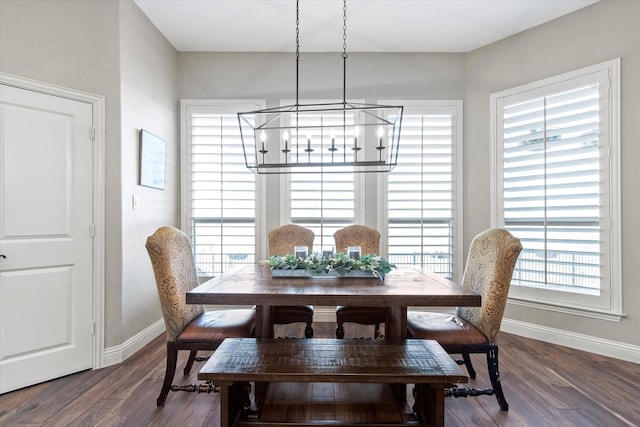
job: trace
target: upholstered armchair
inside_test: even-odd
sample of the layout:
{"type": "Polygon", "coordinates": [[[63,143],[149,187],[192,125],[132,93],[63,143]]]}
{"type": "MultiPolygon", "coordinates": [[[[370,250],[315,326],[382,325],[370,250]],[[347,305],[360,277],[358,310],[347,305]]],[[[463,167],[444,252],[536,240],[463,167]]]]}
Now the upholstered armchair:
{"type": "MultiPolygon", "coordinates": [[[[380,234],[377,230],[361,225],[352,225],[334,232],[334,238],[337,251],[346,253],[348,246],[361,246],[361,254],[380,254],[380,234]]],[[[336,337],[340,339],[344,338],[344,323],[350,322],[365,325],[375,325],[374,334],[375,339],[382,338],[380,331],[380,324],[385,323],[386,319],[386,310],[384,307],[338,306],[336,310],[337,324],[336,337]]]]}
{"type": "MultiPolygon", "coordinates": [[[[471,243],[462,283],[464,287],[478,292],[482,298],[481,307],[457,307],[455,315],[425,312],[409,312],[407,322],[409,337],[413,338],[437,340],[449,354],[462,354],[463,360],[457,362],[464,363],[471,378],[477,377],[469,355],[473,353],[485,353],[492,389],[483,391],[479,394],[495,394],[501,410],[508,411],[508,405],[501,385],[498,365],[498,351],[497,338],[506,304],[512,276],[521,248],[521,241],[503,229],[490,229],[476,236],[471,243]]],[[[474,389],[454,389],[454,396],[477,395],[474,389]]]]}
{"type": "Polygon", "coordinates": [[[196,391],[199,387],[172,385],[179,350],[189,350],[190,354],[184,369],[184,374],[188,375],[195,361],[202,361],[207,359],[197,357],[198,350],[215,350],[226,337],[249,337],[254,334],[255,324],[255,309],[244,309],[205,311],[202,305],[186,304],[186,293],[198,285],[198,280],[190,242],[187,236],[181,231],[173,227],[161,227],[152,235],[147,238],[146,247],[151,260],[166,328],[167,348],[167,356],[164,382],[156,404],[160,407],[164,406],[169,391],[179,390],[196,391]]]}
{"type": "MultiPolygon", "coordinates": [[[[268,234],[269,252],[269,256],[283,256],[289,254],[293,254],[295,246],[306,246],[310,254],[313,248],[314,232],[308,229],[294,224],[288,224],[272,230],[268,234]]],[[[273,320],[274,324],[285,324],[298,323],[302,322],[306,324],[305,331],[305,338],[313,338],[313,330],[312,326],[314,309],[313,311],[313,306],[275,306],[273,309],[273,320]]]]}

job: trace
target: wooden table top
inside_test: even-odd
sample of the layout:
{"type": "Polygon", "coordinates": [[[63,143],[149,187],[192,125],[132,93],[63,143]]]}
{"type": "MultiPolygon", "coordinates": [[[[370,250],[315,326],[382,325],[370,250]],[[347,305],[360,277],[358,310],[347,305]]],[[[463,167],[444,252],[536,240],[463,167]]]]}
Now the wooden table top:
{"type": "Polygon", "coordinates": [[[196,304],[230,305],[335,305],[400,307],[417,306],[481,306],[481,296],[475,292],[467,289],[442,276],[410,267],[400,267],[387,274],[384,281],[374,278],[320,278],[272,277],[269,265],[262,263],[221,275],[206,282],[187,293],[186,298],[187,303],[196,304]]]}
{"type": "Polygon", "coordinates": [[[217,384],[235,381],[296,382],[384,383],[405,384],[447,384],[459,382],[467,382],[467,378],[456,363],[436,341],[412,339],[397,343],[373,340],[304,339],[226,338],[202,368],[197,376],[201,380],[210,380],[217,384]]]}

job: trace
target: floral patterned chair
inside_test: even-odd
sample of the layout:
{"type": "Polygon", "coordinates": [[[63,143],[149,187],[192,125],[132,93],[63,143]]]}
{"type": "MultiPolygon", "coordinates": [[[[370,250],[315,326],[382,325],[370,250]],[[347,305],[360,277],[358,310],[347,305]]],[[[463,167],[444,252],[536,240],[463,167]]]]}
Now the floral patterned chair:
{"type": "Polygon", "coordinates": [[[522,248],[520,240],[511,235],[506,229],[490,229],[476,236],[471,244],[462,283],[464,287],[471,289],[482,295],[482,307],[457,307],[455,316],[443,313],[409,312],[407,322],[409,338],[437,340],[449,354],[462,354],[463,360],[457,363],[464,363],[471,378],[475,378],[476,374],[468,354],[475,353],[486,353],[489,375],[493,389],[480,391],[472,389],[453,388],[453,396],[462,396],[495,393],[501,410],[508,411],[508,405],[501,386],[498,365],[498,346],[496,341],[505,308],[513,271],[522,248]]]}
{"type": "MultiPolygon", "coordinates": [[[[361,246],[361,254],[373,254],[380,255],[379,250],[380,234],[377,230],[361,225],[352,225],[339,230],[334,233],[334,238],[336,246],[336,251],[346,253],[349,246],[361,246]]],[[[383,338],[380,332],[380,324],[386,323],[386,309],[382,307],[339,306],[336,309],[337,324],[336,335],[338,339],[344,338],[344,323],[348,322],[366,325],[375,325],[374,336],[376,339],[383,338]]]]}
{"type": "Polygon", "coordinates": [[[147,238],[146,247],[151,260],[166,328],[167,346],[167,358],[164,382],[156,404],[160,407],[164,406],[169,391],[179,390],[196,391],[198,386],[173,386],[172,382],[174,377],[179,350],[189,350],[190,354],[183,373],[188,375],[195,361],[203,361],[207,358],[196,358],[199,350],[215,350],[226,337],[253,337],[255,326],[255,309],[218,310],[206,312],[202,305],[186,304],[185,293],[199,285],[190,242],[184,233],[174,227],[161,227],[152,235],[147,238]]]}
{"type": "MultiPolygon", "coordinates": [[[[294,246],[306,246],[309,254],[311,252],[315,235],[312,230],[293,224],[288,224],[272,230],[268,233],[269,252],[269,256],[283,256],[289,254],[294,254],[294,246]]],[[[298,323],[302,322],[306,324],[305,333],[305,338],[313,338],[313,332],[312,324],[314,311],[313,306],[276,306],[273,310],[273,324],[285,324],[298,323]]]]}

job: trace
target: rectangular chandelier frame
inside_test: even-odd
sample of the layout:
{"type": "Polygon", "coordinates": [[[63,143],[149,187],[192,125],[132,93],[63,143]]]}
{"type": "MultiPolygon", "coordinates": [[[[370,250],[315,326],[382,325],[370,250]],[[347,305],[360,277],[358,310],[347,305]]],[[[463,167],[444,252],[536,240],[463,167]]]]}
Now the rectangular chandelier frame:
{"type": "Polygon", "coordinates": [[[296,104],[239,113],[238,117],[246,166],[260,174],[307,173],[345,173],[345,167],[350,167],[355,172],[387,172],[397,165],[399,139],[403,110],[403,106],[397,106],[347,102],[336,103],[296,104]]]}

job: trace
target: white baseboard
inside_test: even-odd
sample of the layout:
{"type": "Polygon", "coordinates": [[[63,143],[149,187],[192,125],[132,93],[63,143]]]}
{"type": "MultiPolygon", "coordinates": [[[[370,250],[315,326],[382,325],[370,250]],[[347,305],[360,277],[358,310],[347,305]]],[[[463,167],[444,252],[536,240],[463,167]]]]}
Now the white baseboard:
{"type": "Polygon", "coordinates": [[[144,330],[129,339],[119,346],[110,347],[105,349],[103,357],[103,367],[110,366],[124,361],[132,355],[161,334],[165,332],[165,324],[162,318],[144,330]]]}
{"type": "MultiPolygon", "coordinates": [[[[640,346],[605,339],[519,321],[505,318],[502,322],[501,330],[508,333],[572,348],[636,363],[640,363],[640,346]]],[[[103,357],[103,367],[121,363],[165,331],[164,321],[161,319],[125,342],[123,344],[105,349],[103,357]]],[[[314,322],[336,322],[335,307],[316,307],[314,309],[314,322]]]]}
{"type": "Polygon", "coordinates": [[[572,332],[504,318],[502,322],[501,329],[502,331],[525,337],[563,346],[636,363],[640,363],[640,346],[619,342],[572,332]]]}

